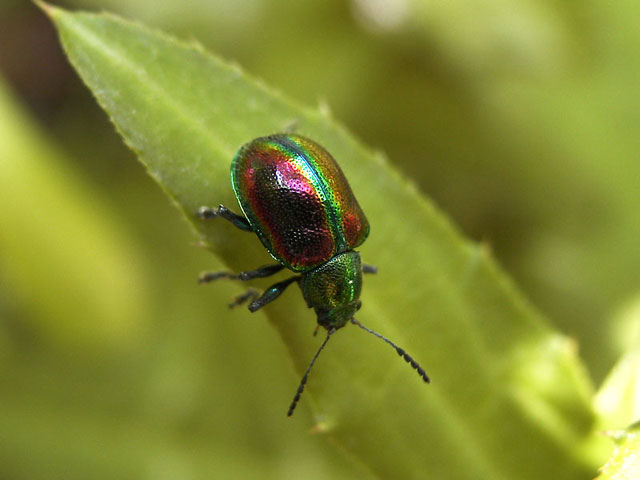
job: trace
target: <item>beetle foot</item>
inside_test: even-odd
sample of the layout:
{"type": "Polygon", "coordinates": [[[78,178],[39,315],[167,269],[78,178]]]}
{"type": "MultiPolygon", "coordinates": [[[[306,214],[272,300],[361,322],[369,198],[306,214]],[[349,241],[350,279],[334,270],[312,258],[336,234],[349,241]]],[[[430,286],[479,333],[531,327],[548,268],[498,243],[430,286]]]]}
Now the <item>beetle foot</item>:
{"type": "Polygon", "coordinates": [[[217,209],[205,206],[203,206],[198,209],[197,213],[197,217],[202,220],[206,220],[218,216],[220,213],[220,208],[221,206],[217,209]]]}
{"type": "Polygon", "coordinates": [[[235,298],[228,306],[230,308],[234,308],[243,304],[249,301],[254,302],[260,295],[260,291],[254,288],[250,288],[244,293],[235,298]]]}
{"type": "Polygon", "coordinates": [[[207,220],[212,218],[221,217],[233,224],[236,227],[244,231],[253,232],[253,230],[248,220],[242,215],[234,213],[223,205],[219,205],[218,208],[203,206],[197,210],[196,215],[200,220],[207,220]]]}
{"type": "Polygon", "coordinates": [[[375,274],[379,271],[378,270],[377,266],[367,264],[363,264],[363,273],[368,274],[375,274]]]}
{"type": "Polygon", "coordinates": [[[198,283],[202,284],[203,283],[208,283],[214,281],[218,279],[223,278],[237,279],[238,275],[230,272],[226,272],[222,271],[223,272],[204,272],[199,275],[198,279],[198,283]]]}

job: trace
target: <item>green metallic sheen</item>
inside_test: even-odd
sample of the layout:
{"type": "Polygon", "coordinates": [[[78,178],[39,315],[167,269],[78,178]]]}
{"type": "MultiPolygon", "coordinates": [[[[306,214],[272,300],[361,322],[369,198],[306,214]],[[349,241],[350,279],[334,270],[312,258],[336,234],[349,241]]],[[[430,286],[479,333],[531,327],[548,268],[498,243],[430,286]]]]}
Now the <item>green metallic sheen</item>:
{"type": "Polygon", "coordinates": [[[360,297],[362,285],[362,266],[359,252],[350,251],[334,257],[319,267],[302,275],[300,286],[305,300],[310,308],[314,308],[317,315],[318,324],[329,330],[333,328],[337,329],[343,327],[353,316],[360,307],[360,297]]]}

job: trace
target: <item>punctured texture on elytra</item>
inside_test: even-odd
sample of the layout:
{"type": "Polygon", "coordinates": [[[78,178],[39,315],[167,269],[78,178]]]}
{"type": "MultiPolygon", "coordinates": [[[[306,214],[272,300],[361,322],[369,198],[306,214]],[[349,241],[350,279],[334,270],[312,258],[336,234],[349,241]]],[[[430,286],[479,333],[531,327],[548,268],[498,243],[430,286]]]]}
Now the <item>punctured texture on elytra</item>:
{"type": "Polygon", "coordinates": [[[355,248],[363,243],[369,232],[369,224],[352,191],[343,173],[331,155],[322,147],[309,139],[293,134],[280,134],[256,139],[241,148],[232,161],[231,170],[232,185],[243,212],[261,241],[274,258],[293,271],[304,272],[323,264],[339,253],[355,248]]]}

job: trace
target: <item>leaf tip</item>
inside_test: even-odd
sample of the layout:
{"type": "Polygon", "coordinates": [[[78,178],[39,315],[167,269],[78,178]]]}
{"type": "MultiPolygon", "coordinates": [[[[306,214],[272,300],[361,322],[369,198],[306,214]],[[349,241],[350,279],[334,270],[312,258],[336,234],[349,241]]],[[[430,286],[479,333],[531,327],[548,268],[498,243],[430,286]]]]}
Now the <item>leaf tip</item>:
{"type": "Polygon", "coordinates": [[[32,0],[34,4],[44,12],[48,17],[53,18],[61,9],[42,0],[32,0]]]}

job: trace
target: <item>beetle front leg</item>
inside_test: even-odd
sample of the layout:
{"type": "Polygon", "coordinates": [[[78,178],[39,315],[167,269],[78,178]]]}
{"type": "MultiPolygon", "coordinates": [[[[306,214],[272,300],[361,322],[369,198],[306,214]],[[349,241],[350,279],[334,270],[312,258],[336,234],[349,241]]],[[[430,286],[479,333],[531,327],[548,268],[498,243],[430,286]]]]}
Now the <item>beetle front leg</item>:
{"type": "Polygon", "coordinates": [[[376,266],[365,264],[364,263],[362,269],[364,274],[375,274],[378,272],[378,268],[376,266]]]}
{"type": "Polygon", "coordinates": [[[253,229],[246,218],[242,215],[234,213],[224,206],[221,205],[216,209],[209,207],[203,206],[198,209],[197,215],[201,220],[205,220],[217,217],[221,217],[228,221],[238,228],[245,231],[253,232],[253,229]]]}
{"type": "Polygon", "coordinates": [[[299,276],[295,276],[290,278],[283,281],[277,283],[268,288],[260,297],[250,303],[248,308],[252,312],[254,312],[271,302],[278,298],[290,284],[296,281],[299,281],[301,277],[299,276]]]}

